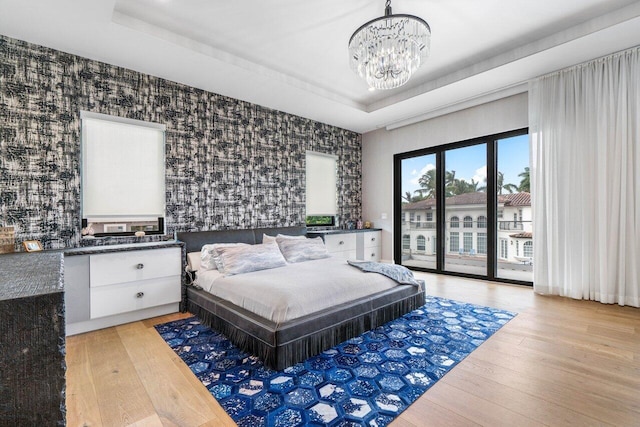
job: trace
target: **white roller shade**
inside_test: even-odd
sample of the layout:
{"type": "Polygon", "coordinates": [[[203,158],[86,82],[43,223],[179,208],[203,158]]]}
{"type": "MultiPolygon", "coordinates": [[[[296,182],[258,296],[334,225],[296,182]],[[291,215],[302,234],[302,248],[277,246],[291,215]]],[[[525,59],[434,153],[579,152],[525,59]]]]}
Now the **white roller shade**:
{"type": "Polygon", "coordinates": [[[337,215],[337,156],[328,155],[320,153],[310,152],[306,152],[306,216],[314,216],[337,215]]]}
{"type": "Polygon", "coordinates": [[[95,118],[98,115],[84,113],[82,117],[82,148],[83,152],[82,179],[82,206],[84,218],[96,217],[109,218],[135,218],[146,217],[153,218],[164,217],[165,211],[164,126],[144,123],[140,125],[131,120],[95,118]]]}

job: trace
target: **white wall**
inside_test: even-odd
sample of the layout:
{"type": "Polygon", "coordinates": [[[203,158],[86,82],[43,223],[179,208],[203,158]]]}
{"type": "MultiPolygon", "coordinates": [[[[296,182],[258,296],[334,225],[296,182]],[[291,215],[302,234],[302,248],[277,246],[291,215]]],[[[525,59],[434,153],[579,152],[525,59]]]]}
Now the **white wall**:
{"type": "Polygon", "coordinates": [[[506,98],[389,131],[383,129],[363,134],[362,161],[363,187],[363,219],[373,222],[374,227],[382,229],[382,254],[381,259],[385,262],[391,262],[393,258],[393,158],[394,154],[470,139],[527,127],[528,123],[528,98],[526,92],[506,98]],[[386,219],[381,218],[386,214],[386,219]]]}

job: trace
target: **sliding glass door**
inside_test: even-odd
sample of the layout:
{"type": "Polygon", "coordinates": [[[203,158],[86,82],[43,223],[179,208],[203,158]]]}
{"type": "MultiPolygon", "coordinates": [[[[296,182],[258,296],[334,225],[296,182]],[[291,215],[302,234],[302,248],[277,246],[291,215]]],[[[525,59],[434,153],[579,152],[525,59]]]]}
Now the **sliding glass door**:
{"type": "Polygon", "coordinates": [[[400,263],[405,266],[429,269],[436,269],[437,262],[436,217],[436,154],[421,155],[401,160],[402,178],[402,187],[400,216],[401,244],[401,252],[400,263]]]}
{"type": "Polygon", "coordinates": [[[451,149],[443,151],[445,166],[444,178],[445,200],[445,235],[446,249],[444,267],[445,271],[482,275],[487,275],[487,258],[486,243],[487,221],[487,190],[486,192],[487,163],[486,142],[455,149],[451,149]]]}
{"type": "Polygon", "coordinates": [[[395,201],[394,214],[394,245],[396,262],[414,269],[522,283],[532,282],[533,245],[531,230],[531,199],[529,191],[529,142],[527,130],[513,132],[396,155],[394,159],[395,201]]]}
{"type": "Polygon", "coordinates": [[[529,173],[529,140],[528,135],[520,135],[496,140],[498,173],[496,182],[497,190],[497,225],[496,229],[498,245],[496,249],[498,261],[496,277],[501,278],[522,281],[533,281],[533,246],[531,204],[529,173]]]}

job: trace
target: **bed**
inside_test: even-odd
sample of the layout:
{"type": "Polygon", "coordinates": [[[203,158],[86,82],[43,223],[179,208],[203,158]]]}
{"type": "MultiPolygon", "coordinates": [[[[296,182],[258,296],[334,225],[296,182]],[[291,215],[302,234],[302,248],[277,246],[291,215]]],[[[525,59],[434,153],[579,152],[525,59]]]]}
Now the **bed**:
{"type": "MultiPolygon", "coordinates": [[[[258,307],[260,298],[248,303],[234,293],[236,276],[229,278],[224,298],[186,284],[183,293],[184,302],[183,307],[209,326],[227,336],[232,342],[243,350],[259,357],[267,367],[280,370],[313,356],[337,344],[383,324],[423,305],[425,300],[424,285],[416,286],[395,284],[389,287],[374,273],[362,273],[376,288],[374,294],[344,298],[341,292],[333,292],[339,299],[331,301],[324,307],[307,312],[308,303],[291,304],[290,313],[283,314],[277,310],[270,314],[261,310],[268,310],[270,302],[258,307]]],[[[286,227],[282,228],[264,228],[245,230],[231,230],[178,233],[178,239],[185,243],[187,253],[199,252],[203,245],[215,243],[235,243],[260,244],[264,234],[274,236],[278,234],[301,236],[306,236],[306,227],[286,227]]],[[[343,266],[334,266],[335,258],[317,262],[320,276],[329,276],[326,270],[336,270],[336,276],[342,268],[356,270],[342,261],[343,266]]],[[[288,267],[268,271],[267,277],[252,273],[240,276],[262,282],[277,282],[278,270],[285,271],[288,267]]],[[[315,260],[299,265],[303,272],[298,274],[309,274],[315,260]]],[[[314,296],[310,291],[306,298],[314,296]]]]}

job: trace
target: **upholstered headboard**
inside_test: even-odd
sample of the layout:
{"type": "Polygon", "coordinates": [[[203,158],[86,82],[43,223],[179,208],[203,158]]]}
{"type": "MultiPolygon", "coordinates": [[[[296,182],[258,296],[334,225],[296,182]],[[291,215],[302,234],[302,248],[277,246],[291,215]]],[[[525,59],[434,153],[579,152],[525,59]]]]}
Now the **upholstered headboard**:
{"type": "Polygon", "coordinates": [[[274,236],[278,234],[297,235],[306,235],[307,231],[305,226],[296,226],[292,227],[268,228],[236,230],[224,230],[191,232],[177,232],[177,239],[185,243],[187,253],[200,251],[203,245],[215,243],[234,243],[238,242],[252,244],[257,244],[262,243],[263,234],[274,236]]]}

